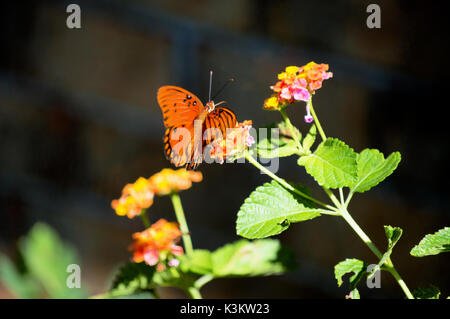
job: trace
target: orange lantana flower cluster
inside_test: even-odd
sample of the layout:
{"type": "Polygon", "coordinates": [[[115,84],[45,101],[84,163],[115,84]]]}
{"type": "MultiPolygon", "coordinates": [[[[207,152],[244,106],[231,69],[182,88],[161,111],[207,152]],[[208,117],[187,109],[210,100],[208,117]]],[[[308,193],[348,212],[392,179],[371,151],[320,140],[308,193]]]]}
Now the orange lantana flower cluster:
{"type": "Polygon", "coordinates": [[[136,182],[132,184],[128,184],[123,188],[121,197],[112,201],[111,204],[112,208],[115,210],[117,215],[122,216],[127,215],[129,219],[141,214],[142,209],[145,209],[149,207],[153,204],[154,192],[153,185],[148,181],[150,180],[140,177],[136,182]]]}
{"type": "Polygon", "coordinates": [[[174,222],[168,222],[164,219],[160,219],[149,228],[141,232],[134,233],[132,237],[134,241],[130,248],[133,252],[133,261],[137,263],[144,262],[151,266],[157,265],[157,270],[161,271],[165,269],[166,265],[173,266],[177,266],[179,262],[175,257],[183,255],[183,247],[176,245],[182,233],[178,226],[178,224],[174,222]]]}
{"type": "Polygon", "coordinates": [[[154,186],[155,193],[160,196],[169,194],[173,192],[177,192],[188,189],[192,186],[192,182],[198,182],[202,181],[202,173],[194,171],[189,171],[185,169],[173,170],[168,168],[164,168],[161,172],[155,174],[149,178],[149,182],[154,186]]]}
{"type": "Polygon", "coordinates": [[[154,194],[155,195],[163,196],[171,193],[189,189],[192,185],[192,182],[200,182],[202,179],[202,173],[200,172],[188,171],[184,169],[173,170],[166,168],[147,179],[142,177],[141,177],[132,184],[128,184],[123,188],[121,197],[112,201],[110,206],[115,210],[117,215],[122,216],[127,216],[130,218],[140,215],[142,210],[150,207],[153,203],[154,194]]]}
{"type": "Polygon", "coordinates": [[[235,128],[227,129],[225,138],[218,138],[212,142],[209,146],[209,155],[211,159],[216,159],[221,165],[226,159],[230,160],[234,160],[242,156],[245,150],[252,146],[256,142],[251,134],[250,136],[250,130],[252,126],[252,121],[250,120],[241,123],[237,123],[235,128]]]}
{"type": "Polygon", "coordinates": [[[308,102],[311,96],[317,90],[322,87],[322,82],[327,79],[331,78],[333,76],[332,72],[328,72],[329,67],[328,64],[318,64],[314,62],[311,62],[301,67],[291,66],[286,67],[284,72],[278,74],[278,82],[274,85],[270,87],[274,93],[271,97],[265,100],[264,104],[264,108],[268,110],[279,110],[288,105],[296,102],[297,101],[303,101],[308,102]]]}

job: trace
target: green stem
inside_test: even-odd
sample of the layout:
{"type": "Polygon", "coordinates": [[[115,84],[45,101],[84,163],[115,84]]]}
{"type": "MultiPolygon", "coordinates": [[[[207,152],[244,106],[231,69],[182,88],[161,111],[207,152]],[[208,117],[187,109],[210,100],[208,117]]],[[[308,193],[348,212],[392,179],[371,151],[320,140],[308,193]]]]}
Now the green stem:
{"type": "Polygon", "coordinates": [[[341,211],[341,215],[362,240],[376,256],[380,259],[381,259],[383,255],[374,244],[370,239],[359,226],[346,209],[342,209],[341,211]]]}
{"type": "Polygon", "coordinates": [[[337,210],[338,208],[339,210],[340,204],[338,200],[329,188],[323,187],[324,190],[329,197],[336,206],[337,210]]]}
{"type": "Polygon", "coordinates": [[[393,275],[393,276],[404,292],[407,298],[410,299],[415,299],[413,295],[410,291],[408,287],[395,268],[391,262],[391,266],[385,268],[393,275]]]}
{"type": "Polygon", "coordinates": [[[142,209],[140,215],[142,221],[144,225],[144,226],[146,229],[150,227],[150,223],[147,216],[146,211],[146,209],[142,209]]]}
{"type": "MultiPolygon", "coordinates": [[[[185,217],[180,197],[178,193],[174,192],[170,196],[173,205],[177,220],[180,226],[180,229],[183,234],[182,237],[187,256],[193,254],[193,247],[187,223],[185,217]]],[[[198,288],[194,285],[186,288],[186,292],[190,298],[195,299],[202,299],[202,296],[198,288]]]]}
{"type": "Polygon", "coordinates": [[[339,188],[340,202],[342,206],[344,203],[344,199],[343,188],[341,188],[343,187],[339,188]]]}
{"type": "Polygon", "coordinates": [[[188,294],[191,299],[203,299],[201,294],[199,290],[195,287],[191,286],[186,289],[186,293],[188,294]]]}
{"type": "Polygon", "coordinates": [[[305,194],[292,186],[283,179],[279,177],[263,166],[255,159],[248,153],[246,151],[245,156],[245,158],[252,164],[261,171],[268,175],[273,179],[282,185],[287,189],[294,192],[299,195],[320,205],[333,211],[336,211],[336,208],[330,205],[328,205],[320,201],[315,199],[309,195],[305,194]]]}
{"type": "Polygon", "coordinates": [[[310,111],[313,117],[317,128],[321,136],[322,140],[326,140],[326,136],[324,132],[313,107],[312,101],[312,97],[310,97],[309,102],[308,101],[309,105],[310,111]]]}
{"type": "Polygon", "coordinates": [[[176,216],[178,222],[180,226],[180,229],[183,234],[182,237],[184,245],[186,252],[186,254],[191,255],[193,252],[193,247],[188,227],[181,202],[179,194],[174,192],[170,195],[176,216]]]}
{"type": "Polygon", "coordinates": [[[352,197],[354,193],[351,191],[350,192],[348,195],[346,200],[344,204],[344,208],[345,206],[346,210],[352,197]]]}
{"type": "Polygon", "coordinates": [[[199,289],[209,282],[214,279],[214,275],[212,274],[205,274],[195,281],[194,286],[198,289],[199,289]]]}

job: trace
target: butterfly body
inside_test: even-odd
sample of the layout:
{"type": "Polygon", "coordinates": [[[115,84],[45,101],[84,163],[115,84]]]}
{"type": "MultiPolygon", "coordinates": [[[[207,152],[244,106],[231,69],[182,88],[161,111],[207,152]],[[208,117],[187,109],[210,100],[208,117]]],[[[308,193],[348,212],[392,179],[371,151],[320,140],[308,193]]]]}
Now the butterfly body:
{"type": "Polygon", "coordinates": [[[225,136],[227,128],[234,128],[236,124],[236,116],[232,111],[224,107],[216,107],[221,103],[215,104],[213,101],[203,104],[200,99],[190,92],[182,88],[175,86],[163,86],[158,90],[157,97],[158,102],[162,111],[164,125],[166,129],[164,137],[164,144],[165,154],[169,161],[177,167],[185,166],[188,169],[195,169],[202,161],[203,150],[208,144],[220,135],[225,136]]]}

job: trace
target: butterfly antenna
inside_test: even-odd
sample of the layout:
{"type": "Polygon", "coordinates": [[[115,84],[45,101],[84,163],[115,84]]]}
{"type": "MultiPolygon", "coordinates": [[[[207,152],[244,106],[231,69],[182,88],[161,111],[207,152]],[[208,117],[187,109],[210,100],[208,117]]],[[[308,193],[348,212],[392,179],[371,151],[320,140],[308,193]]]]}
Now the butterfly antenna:
{"type": "Polygon", "coordinates": [[[210,76],[209,91],[209,101],[208,99],[209,103],[211,100],[211,96],[212,84],[212,80],[213,72],[214,71],[210,70],[210,76]]]}
{"type": "Polygon", "coordinates": [[[232,82],[236,81],[235,80],[234,78],[230,78],[230,80],[229,78],[227,82],[225,82],[225,83],[219,90],[212,98],[213,99],[219,95],[226,87],[226,86],[232,82]]]}

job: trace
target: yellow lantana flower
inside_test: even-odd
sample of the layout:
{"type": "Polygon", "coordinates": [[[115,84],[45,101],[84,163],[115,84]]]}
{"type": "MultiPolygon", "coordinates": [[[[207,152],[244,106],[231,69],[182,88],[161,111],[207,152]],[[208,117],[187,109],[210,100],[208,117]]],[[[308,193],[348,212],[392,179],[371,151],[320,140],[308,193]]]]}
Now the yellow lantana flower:
{"type": "Polygon", "coordinates": [[[155,174],[149,178],[149,182],[153,185],[154,192],[158,195],[166,195],[171,193],[189,189],[192,185],[192,182],[198,182],[202,181],[202,172],[188,171],[186,169],[182,169],[174,170],[169,168],[165,168],[160,172],[155,174]]]}

